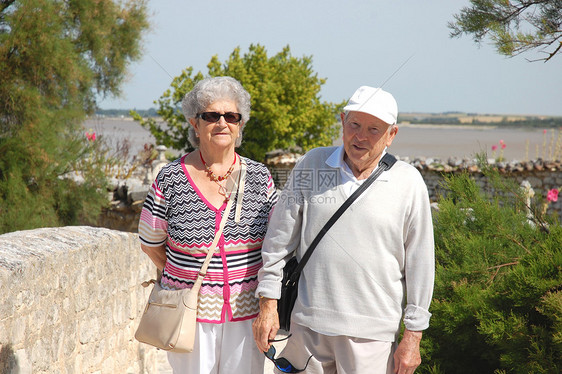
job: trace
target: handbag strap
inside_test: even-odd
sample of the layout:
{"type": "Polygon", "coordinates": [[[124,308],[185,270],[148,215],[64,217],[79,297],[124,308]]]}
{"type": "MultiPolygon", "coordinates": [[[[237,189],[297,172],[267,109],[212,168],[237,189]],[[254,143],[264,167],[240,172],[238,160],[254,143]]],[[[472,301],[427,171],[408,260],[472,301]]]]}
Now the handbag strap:
{"type": "Polygon", "coordinates": [[[208,266],[213,255],[215,251],[219,240],[221,236],[233,203],[232,195],[228,200],[228,202],[220,222],[219,228],[215,235],[214,239],[208,251],[204,262],[199,272],[199,276],[205,277],[208,266]]]}
{"type": "Polygon", "coordinates": [[[327,222],[314,239],[305,253],[294,272],[291,275],[287,281],[287,285],[296,283],[304,267],[311,256],[314,250],[320,241],[327,232],[339,218],[356,199],[385,171],[390,169],[397,160],[393,155],[386,153],[379,162],[379,166],[377,170],[363,182],[361,186],[346,200],[327,222]]]}
{"type": "MultiPolygon", "coordinates": [[[[211,259],[216,249],[232,207],[234,199],[237,198],[237,209],[235,217],[235,222],[238,223],[240,219],[240,214],[243,196],[246,171],[246,162],[240,157],[241,165],[241,169],[239,175],[238,182],[235,182],[228,199],[227,205],[222,216],[218,231],[216,232],[212,243],[208,251],[204,262],[201,267],[192,289],[199,289],[205,276],[211,259]]],[[[158,280],[150,279],[152,280],[142,282],[142,287],[147,287],[152,283],[154,283],[158,280]]],[[[159,281],[160,276],[156,277],[159,281]]]]}
{"type": "Polygon", "coordinates": [[[196,280],[191,290],[198,290],[200,287],[205,276],[212,257],[216,249],[232,207],[234,199],[237,198],[237,206],[235,218],[235,222],[239,222],[241,206],[243,194],[246,170],[246,162],[240,157],[241,165],[241,169],[239,175],[238,182],[235,182],[228,199],[227,205],[223,214],[218,230],[215,235],[214,239],[208,251],[204,262],[200,269],[196,280]]]}
{"type": "Polygon", "coordinates": [[[238,223],[240,222],[242,205],[244,193],[245,180],[246,172],[246,161],[240,157],[241,167],[240,173],[238,181],[237,191],[237,201],[235,217],[235,222],[238,223]]]}

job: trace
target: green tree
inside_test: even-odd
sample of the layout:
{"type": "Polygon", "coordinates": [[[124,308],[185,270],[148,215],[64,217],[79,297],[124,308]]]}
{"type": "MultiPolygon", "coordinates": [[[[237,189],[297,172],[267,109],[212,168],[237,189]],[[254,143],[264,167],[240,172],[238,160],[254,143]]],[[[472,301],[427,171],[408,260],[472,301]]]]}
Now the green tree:
{"type": "MultiPolygon", "coordinates": [[[[239,80],[251,96],[252,111],[250,121],[244,126],[242,146],[238,149],[241,154],[259,160],[263,160],[266,152],[277,149],[287,149],[298,147],[304,151],[319,146],[330,145],[338,133],[337,115],[344,104],[321,102],[319,92],[326,79],[318,78],[312,69],[312,57],[292,57],[288,46],[272,57],[268,57],[265,48],[259,45],[250,45],[248,53],[242,55],[237,47],[222,65],[217,56],[212,57],[208,65],[208,76],[231,76],[239,80]]],[[[162,124],[151,118],[145,119],[133,111],[134,118],[151,131],[157,142],[178,150],[190,151],[191,147],[187,141],[186,120],[181,112],[181,100],[193,87],[199,81],[205,77],[200,71],[193,76],[193,67],[188,67],[182,71],[181,75],[173,79],[170,89],[166,90],[155,103],[158,107],[157,113],[166,123],[162,124]]]]}
{"type": "Polygon", "coordinates": [[[447,195],[439,199],[439,210],[435,215],[436,261],[436,278],[434,296],[430,310],[433,314],[430,327],[424,334],[424,362],[420,368],[420,373],[560,373],[562,369],[562,246],[562,230],[555,215],[548,216],[541,212],[540,203],[528,207],[522,191],[512,180],[500,176],[495,169],[482,165],[489,184],[481,188],[468,174],[447,177],[445,184],[447,195]],[[529,216],[529,207],[535,214],[529,216]]]}
{"type": "Polygon", "coordinates": [[[458,37],[463,34],[472,35],[475,42],[479,43],[488,35],[492,40],[500,54],[512,56],[532,50],[544,52],[547,56],[538,60],[548,61],[562,50],[562,1],[558,0],[471,0],[471,6],[463,8],[459,14],[454,15],[455,21],[449,23],[452,37],[458,37]]]}
{"type": "Polygon", "coordinates": [[[77,223],[84,219],[96,217],[106,199],[105,178],[100,169],[87,166],[84,162],[96,149],[85,137],[81,124],[86,115],[93,112],[98,97],[118,93],[128,62],[139,57],[141,33],[148,27],[145,1],[118,2],[110,0],[80,0],[74,1],[52,0],[2,0],[0,4],[0,105],[0,232],[46,226],[77,223]],[[70,178],[64,178],[70,173],[80,174],[84,183],[76,183],[70,178]]]}

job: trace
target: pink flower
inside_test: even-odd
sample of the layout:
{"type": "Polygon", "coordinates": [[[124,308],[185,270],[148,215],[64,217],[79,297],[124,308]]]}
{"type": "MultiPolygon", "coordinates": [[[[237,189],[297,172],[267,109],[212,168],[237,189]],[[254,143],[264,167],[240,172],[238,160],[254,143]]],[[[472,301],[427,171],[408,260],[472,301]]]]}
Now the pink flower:
{"type": "Polygon", "coordinates": [[[558,198],[559,190],[555,188],[548,191],[546,199],[551,202],[556,202],[558,198]]]}
{"type": "Polygon", "coordinates": [[[501,143],[501,149],[505,149],[506,148],[506,144],[505,143],[501,143]]]}
{"type": "Polygon", "coordinates": [[[545,128],[543,131],[543,134],[546,134],[547,132],[547,131],[545,128]]]}
{"type": "Polygon", "coordinates": [[[93,132],[91,134],[88,132],[85,133],[86,138],[90,141],[95,141],[96,139],[96,134],[97,133],[93,132]]]}
{"type": "Polygon", "coordinates": [[[492,145],[491,149],[493,149],[491,150],[495,152],[497,149],[498,148],[497,145],[492,145]]]}
{"type": "Polygon", "coordinates": [[[499,141],[500,144],[504,144],[504,141],[502,140],[499,141]]]}

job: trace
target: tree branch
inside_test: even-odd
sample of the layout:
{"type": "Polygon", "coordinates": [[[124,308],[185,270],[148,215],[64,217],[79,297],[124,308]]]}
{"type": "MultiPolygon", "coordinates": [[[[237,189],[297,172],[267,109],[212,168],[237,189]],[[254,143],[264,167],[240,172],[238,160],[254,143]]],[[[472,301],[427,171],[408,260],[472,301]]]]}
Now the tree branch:
{"type": "Polygon", "coordinates": [[[519,264],[518,260],[513,262],[507,263],[487,268],[487,270],[489,270],[496,269],[495,273],[492,275],[488,283],[489,284],[491,284],[499,272],[500,269],[507,266],[511,266],[519,264]]]}
{"type": "Polygon", "coordinates": [[[494,266],[487,268],[487,270],[498,269],[503,268],[501,267],[511,266],[519,264],[518,260],[513,262],[507,263],[499,265],[494,266]]]}
{"type": "Polygon", "coordinates": [[[544,62],[546,62],[548,61],[562,49],[562,40],[560,43],[559,41],[559,46],[552,52],[549,55],[545,60],[544,58],[544,62]]]}
{"type": "Polygon", "coordinates": [[[472,35],[475,42],[480,43],[487,36],[491,37],[499,53],[512,57],[537,48],[546,53],[548,57],[532,61],[548,61],[555,55],[562,52],[561,47],[555,48],[553,52],[545,52],[546,47],[558,42],[562,37],[559,30],[562,16],[562,10],[554,4],[552,0],[537,0],[531,1],[519,0],[507,1],[493,0],[489,1],[477,0],[471,0],[471,6],[463,7],[458,14],[453,15],[455,21],[448,24],[451,37],[459,37],[463,34],[472,35]],[[523,22],[534,31],[522,33],[524,37],[520,37],[523,22]]]}

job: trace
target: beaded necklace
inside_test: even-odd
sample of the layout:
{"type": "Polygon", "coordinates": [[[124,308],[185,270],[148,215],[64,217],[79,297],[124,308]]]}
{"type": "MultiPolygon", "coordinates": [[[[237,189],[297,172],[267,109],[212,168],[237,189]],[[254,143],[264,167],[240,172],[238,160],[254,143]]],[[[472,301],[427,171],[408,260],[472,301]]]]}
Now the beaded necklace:
{"type": "Polygon", "coordinates": [[[236,154],[235,152],[234,159],[234,160],[232,164],[224,176],[217,176],[204,161],[201,151],[199,151],[200,157],[201,160],[203,164],[210,179],[215,182],[221,182],[227,179],[231,174],[233,172],[234,166],[236,162],[236,154]]]}

